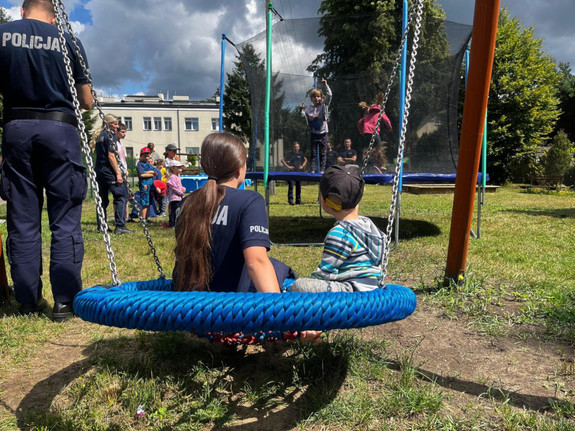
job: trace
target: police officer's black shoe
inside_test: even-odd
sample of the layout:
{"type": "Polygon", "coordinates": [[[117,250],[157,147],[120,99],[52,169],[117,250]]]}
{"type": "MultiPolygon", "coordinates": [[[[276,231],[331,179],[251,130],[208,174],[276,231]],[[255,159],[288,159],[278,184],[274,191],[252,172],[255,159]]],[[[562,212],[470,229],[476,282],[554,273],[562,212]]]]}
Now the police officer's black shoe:
{"type": "Polygon", "coordinates": [[[115,235],[130,234],[134,233],[134,231],[126,228],[127,227],[120,227],[118,225],[114,231],[115,235]]]}
{"type": "Polygon", "coordinates": [[[18,313],[22,315],[36,315],[40,313],[47,308],[48,302],[42,297],[35,303],[23,303],[19,308],[18,313]]]}
{"type": "Polygon", "coordinates": [[[294,200],[290,200],[288,201],[289,205],[293,205],[291,206],[295,205],[293,201],[294,200]]]}
{"type": "Polygon", "coordinates": [[[57,323],[61,323],[66,321],[74,317],[73,302],[61,303],[56,302],[53,308],[52,320],[57,323]]]}

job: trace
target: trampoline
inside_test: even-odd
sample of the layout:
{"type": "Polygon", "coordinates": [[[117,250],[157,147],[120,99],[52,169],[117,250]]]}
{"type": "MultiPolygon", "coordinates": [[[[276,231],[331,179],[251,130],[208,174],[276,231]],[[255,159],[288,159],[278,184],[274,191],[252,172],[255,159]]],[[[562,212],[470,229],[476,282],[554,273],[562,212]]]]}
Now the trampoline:
{"type": "MultiPolygon", "coordinates": [[[[402,182],[407,184],[424,183],[454,183],[456,178],[456,174],[413,173],[406,173],[402,175],[402,182]]],[[[268,180],[272,181],[298,181],[319,182],[322,175],[321,173],[293,172],[285,172],[273,171],[268,173],[268,180]]],[[[394,174],[362,174],[366,184],[393,184],[394,174]]],[[[264,180],[264,172],[246,172],[246,178],[256,182],[264,180]]],[[[478,172],[478,177],[477,181],[481,182],[482,178],[482,174],[478,172]]],[[[490,178],[487,175],[487,180],[490,178]]]]}

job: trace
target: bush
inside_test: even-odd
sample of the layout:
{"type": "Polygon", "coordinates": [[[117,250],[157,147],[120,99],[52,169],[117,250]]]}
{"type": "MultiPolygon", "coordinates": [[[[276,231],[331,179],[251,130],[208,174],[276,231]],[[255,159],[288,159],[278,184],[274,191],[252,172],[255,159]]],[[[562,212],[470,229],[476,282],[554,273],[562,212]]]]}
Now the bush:
{"type": "Polygon", "coordinates": [[[565,172],[564,177],[564,181],[563,181],[565,185],[571,187],[575,187],[575,166],[572,166],[565,172]]]}
{"type": "Polygon", "coordinates": [[[552,145],[547,151],[545,159],[545,175],[563,177],[568,169],[572,166],[572,161],[573,145],[569,140],[566,133],[562,130],[560,130],[553,139],[552,145]]]}

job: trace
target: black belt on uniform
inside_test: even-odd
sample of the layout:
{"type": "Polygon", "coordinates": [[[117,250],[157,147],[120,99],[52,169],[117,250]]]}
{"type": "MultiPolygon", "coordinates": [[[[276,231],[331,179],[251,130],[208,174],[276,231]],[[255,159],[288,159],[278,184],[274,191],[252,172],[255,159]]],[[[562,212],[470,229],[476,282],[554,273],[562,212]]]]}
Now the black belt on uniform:
{"type": "Polygon", "coordinates": [[[49,120],[64,122],[78,128],[78,122],[75,116],[65,112],[57,111],[45,111],[23,110],[11,110],[4,113],[4,125],[13,120],[24,120],[28,119],[49,120]]]}

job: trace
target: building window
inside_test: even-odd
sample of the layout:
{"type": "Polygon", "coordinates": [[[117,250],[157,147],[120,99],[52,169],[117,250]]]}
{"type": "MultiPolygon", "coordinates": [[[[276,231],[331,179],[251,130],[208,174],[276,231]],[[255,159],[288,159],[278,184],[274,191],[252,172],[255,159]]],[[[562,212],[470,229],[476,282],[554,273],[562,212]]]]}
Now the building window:
{"type": "Polygon", "coordinates": [[[185,130],[196,131],[200,130],[199,129],[199,119],[197,118],[185,118],[185,130]]]}
{"type": "Polygon", "coordinates": [[[126,157],[129,158],[133,158],[134,156],[134,152],[133,147],[125,147],[126,153],[126,157]]]}
{"type": "Polygon", "coordinates": [[[127,130],[128,131],[132,131],[132,117],[124,117],[124,121],[123,121],[126,126],[127,130]]]}
{"type": "Polygon", "coordinates": [[[157,131],[161,131],[162,127],[162,121],[161,117],[154,117],[154,130],[157,131]]]}
{"type": "Polygon", "coordinates": [[[143,120],[143,130],[147,130],[146,131],[152,130],[151,117],[144,117],[143,120]]]}
{"type": "Polygon", "coordinates": [[[219,119],[217,118],[212,118],[211,121],[211,131],[218,131],[219,127],[219,119]]]}
{"type": "Polygon", "coordinates": [[[172,129],[172,118],[170,117],[164,117],[164,130],[169,131],[173,130],[172,129]]]}

